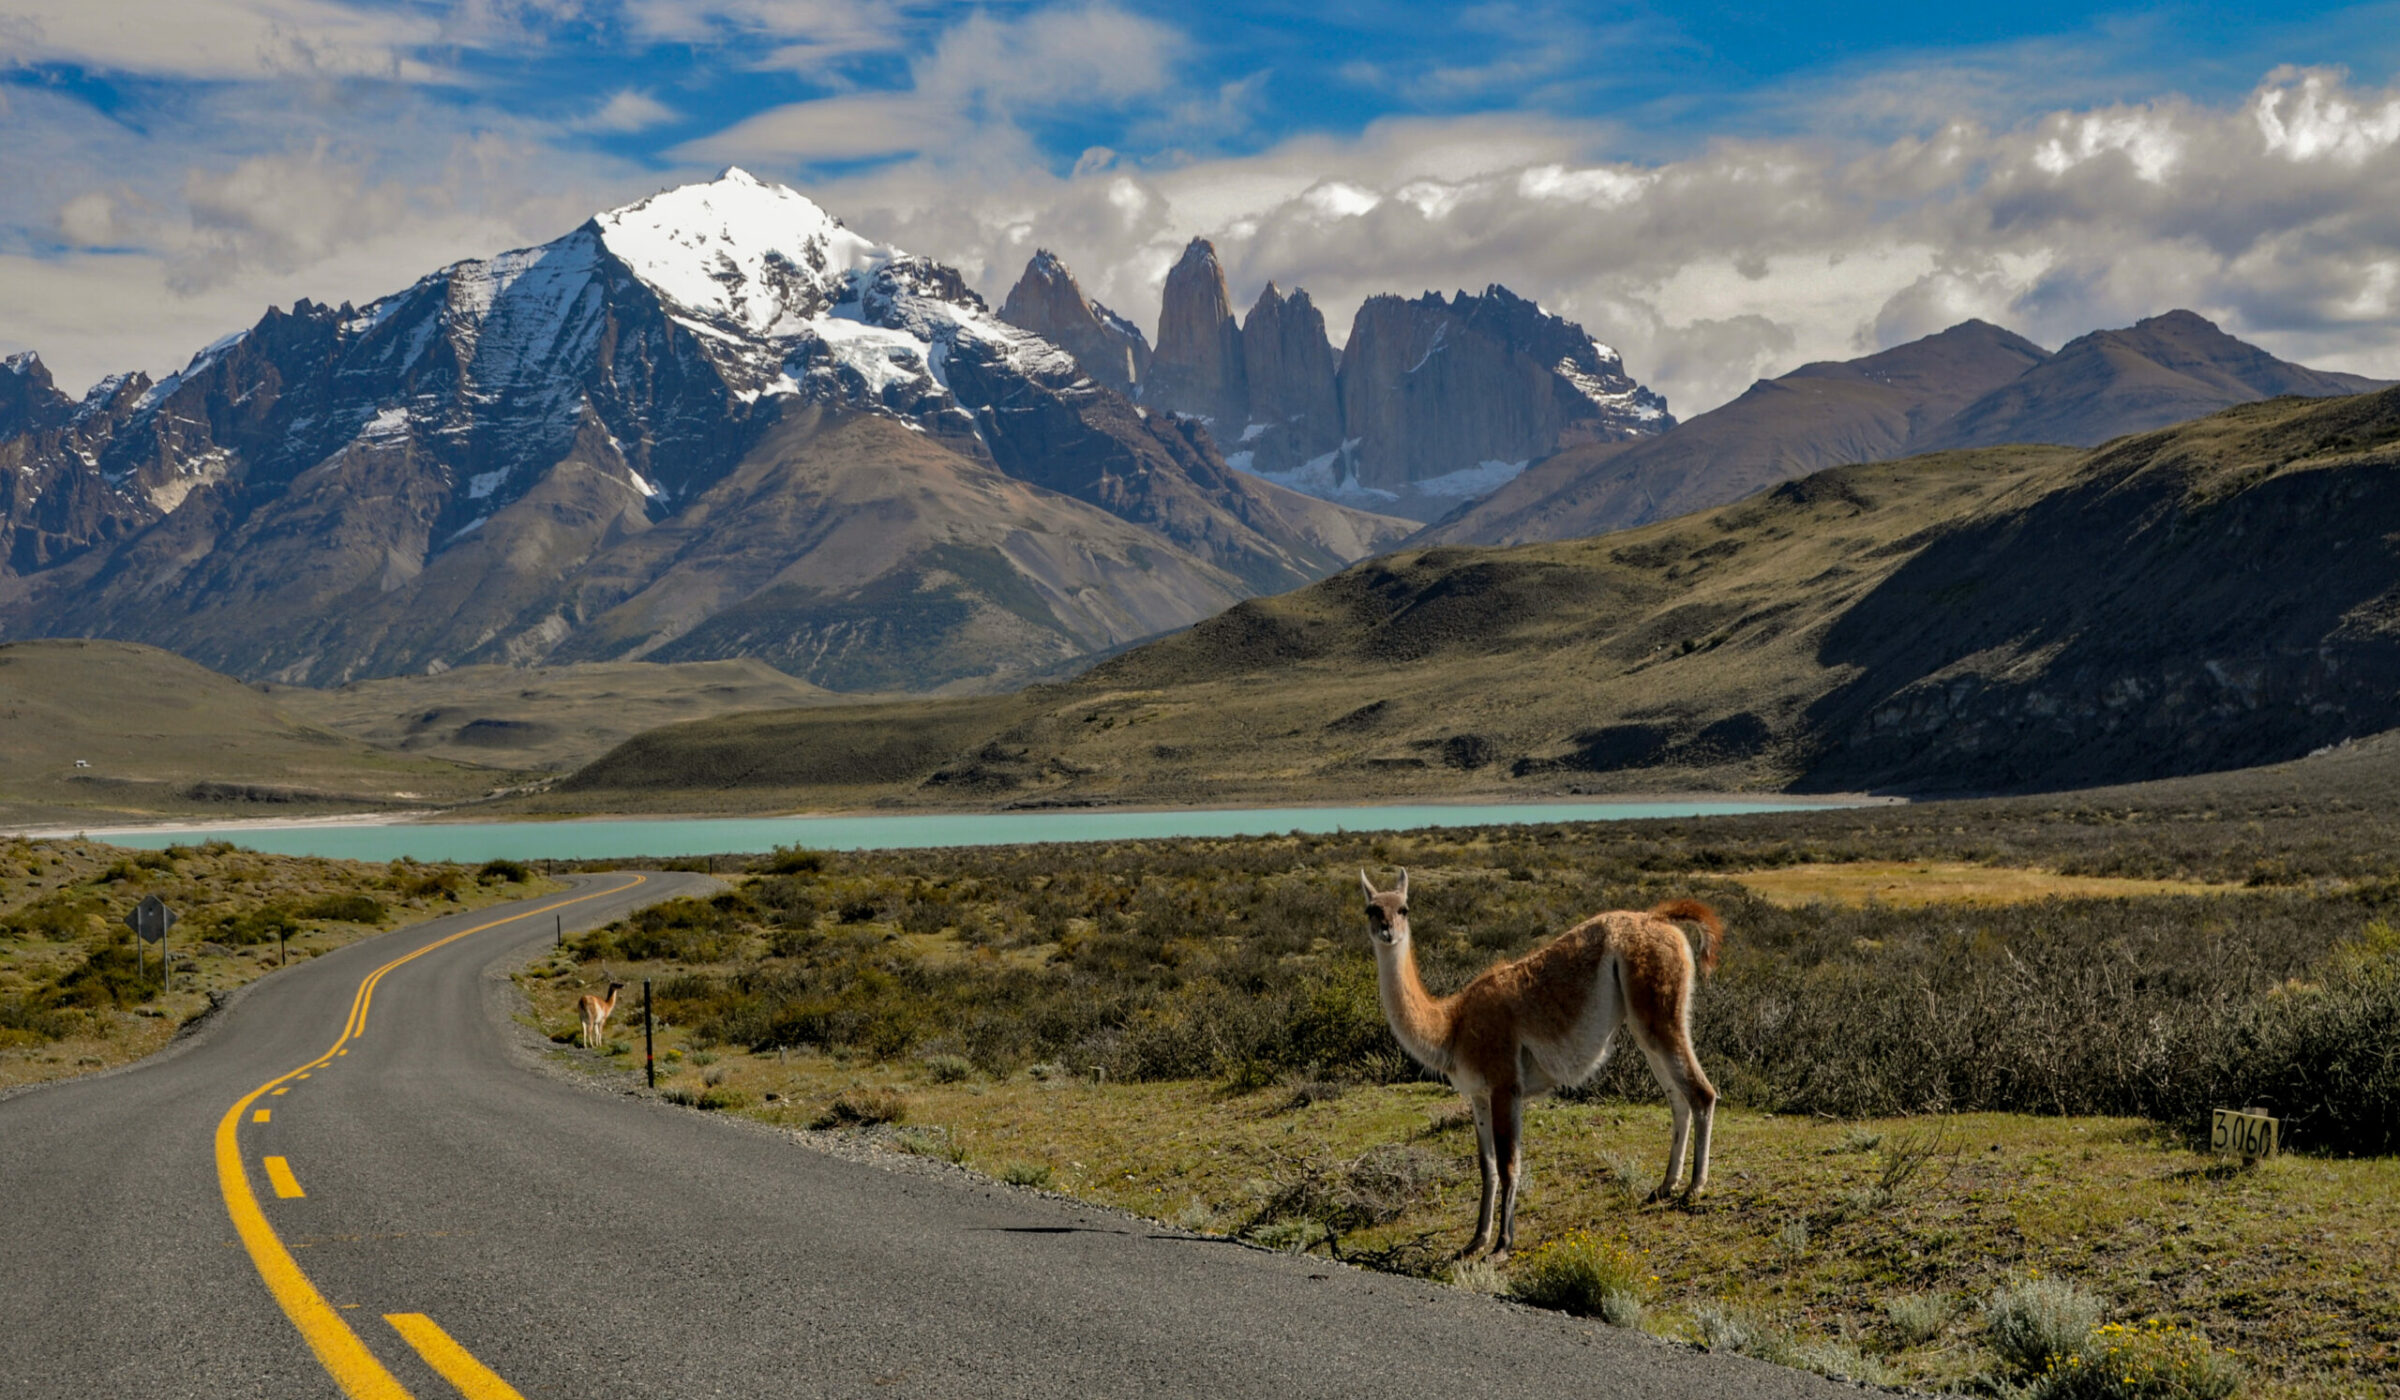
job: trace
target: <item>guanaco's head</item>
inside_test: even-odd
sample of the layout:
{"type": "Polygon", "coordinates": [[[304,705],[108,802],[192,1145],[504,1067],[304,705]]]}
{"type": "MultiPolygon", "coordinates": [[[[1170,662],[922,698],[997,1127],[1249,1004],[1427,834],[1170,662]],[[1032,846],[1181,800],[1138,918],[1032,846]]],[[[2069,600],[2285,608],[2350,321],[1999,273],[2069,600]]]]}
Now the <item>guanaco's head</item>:
{"type": "Polygon", "coordinates": [[[1409,938],[1407,898],[1408,892],[1408,876],[1403,868],[1397,887],[1390,891],[1377,891],[1363,870],[1360,877],[1366,900],[1365,908],[1370,936],[1380,945],[1404,944],[1409,938]]]}

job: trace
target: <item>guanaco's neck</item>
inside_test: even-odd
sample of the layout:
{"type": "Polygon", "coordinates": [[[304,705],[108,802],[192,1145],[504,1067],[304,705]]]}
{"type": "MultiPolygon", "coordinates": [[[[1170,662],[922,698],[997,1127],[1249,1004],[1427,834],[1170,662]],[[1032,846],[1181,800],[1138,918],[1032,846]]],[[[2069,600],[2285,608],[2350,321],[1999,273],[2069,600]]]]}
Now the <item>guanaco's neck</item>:
{"type": "Polygon", "coordinates": [[[1447,1073],[1451,1064],[1448,1043],[1450,1015],[1449,1000],[1432,998],[1421,982],[1411,942],[1376,944],[1380,995],[1387,1020],[1405,1052],[1437,1073],[1447,1073]]]}

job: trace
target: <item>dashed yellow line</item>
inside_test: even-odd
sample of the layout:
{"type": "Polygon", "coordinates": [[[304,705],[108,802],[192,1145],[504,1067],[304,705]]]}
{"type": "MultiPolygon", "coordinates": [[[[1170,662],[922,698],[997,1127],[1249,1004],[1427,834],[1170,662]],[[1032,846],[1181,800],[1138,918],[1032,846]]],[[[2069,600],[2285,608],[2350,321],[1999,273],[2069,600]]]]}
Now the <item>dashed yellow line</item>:
{"type": "Polygon", "coordinates": [[[305,1198],[305,1192],[300,1186],[290,1168],[286,1158],[279,1156],[267,1156],[262,1161],[271,1185],[279,1198],[290,1199],[305,1198]]]}
{"type": "MultiPolygon", "coordinates": [[[[459,931],[421,947],[376,969],[359,984],[342,1037],[321,1057],[258,1087],[232,1105],[220,1120],[214,1136],[214,1156],[220,1188],[229,1215],[265,1286],[349,1400],[414,1400],[307,1277],[270,1224],[249,1179],[237,1134],[242,1116],[258,1100],[346,1053],[346,1044],[361,1034],[375,984],[396,967],[469,935],[579,903],[623,893],[647,881],[637,874],[628,884],[556,902],[459,931]]],[[[296,1197],[302,1194],[284,1158],[265,1158],[264,1167],[279,1196],[296,1197]]],[[[466,1391],[472,1400],[518,1396],[492,1375],[498,1390],[466,1391]]],[[[460,1348],[459,1354],[485,1374],[490,1374],[460,1348]]]]}
{"type": "Polygon", "coordinates": [[[386,1314],[386,1319],[435,1371],[469,1400],[524,1400],[523,1396],[451,1337],[425,1314],[386,1314]]]}

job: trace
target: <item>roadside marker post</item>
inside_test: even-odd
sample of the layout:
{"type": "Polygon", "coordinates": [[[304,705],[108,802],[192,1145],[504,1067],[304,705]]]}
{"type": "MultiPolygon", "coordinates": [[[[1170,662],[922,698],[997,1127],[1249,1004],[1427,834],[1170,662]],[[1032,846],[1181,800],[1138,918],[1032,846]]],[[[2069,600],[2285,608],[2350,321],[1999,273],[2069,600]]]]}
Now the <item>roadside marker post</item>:
{"type": "MultiPolygon", "coordinates": [[[[162,991],[171,991],[171,969],[166,942],[168,930],[180,917],[155,894],[145,896],[123,920],[136,934],[141,943],[159,945],[162,991]]],[[[137,958],[141,951],[137,946],[137,958]]]]}
{"type": "Polygon", "coordinates": [[[553,915],[556,922],[556,946],[563,949],[563,915],[553,915]]]}
{"type": "Polygon", "coordinates": [[[651,982],[645,978],[643,986],[644,994],[643,1005],[646,1086],[655,1089],[655,1066],[651,1008],[651,982]]]}

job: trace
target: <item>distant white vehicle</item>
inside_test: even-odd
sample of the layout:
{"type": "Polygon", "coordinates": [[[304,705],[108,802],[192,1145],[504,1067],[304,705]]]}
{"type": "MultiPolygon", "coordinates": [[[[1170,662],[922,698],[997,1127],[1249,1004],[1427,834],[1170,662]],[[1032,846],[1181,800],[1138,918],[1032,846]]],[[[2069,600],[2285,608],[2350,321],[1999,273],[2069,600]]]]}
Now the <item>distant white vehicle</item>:
{"type": "Polygon", "coordinates": [[[74,766],[79,769],[85,769],[91,767],[91,763],[88,759],[79,759],[74,760],[74,766]]]}

